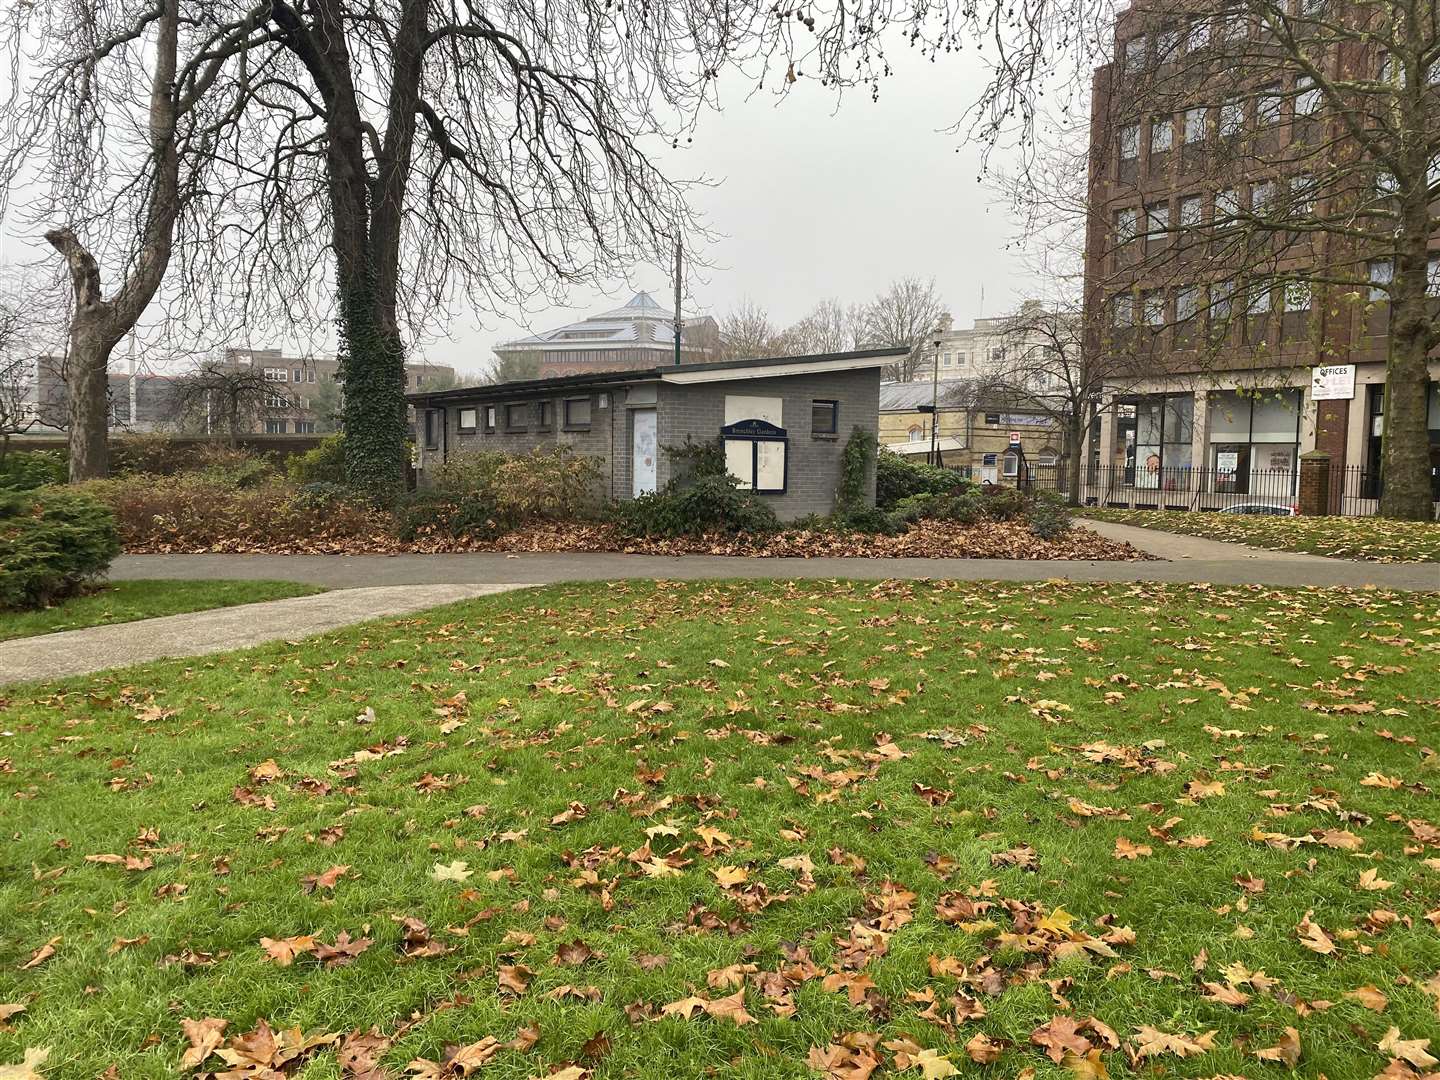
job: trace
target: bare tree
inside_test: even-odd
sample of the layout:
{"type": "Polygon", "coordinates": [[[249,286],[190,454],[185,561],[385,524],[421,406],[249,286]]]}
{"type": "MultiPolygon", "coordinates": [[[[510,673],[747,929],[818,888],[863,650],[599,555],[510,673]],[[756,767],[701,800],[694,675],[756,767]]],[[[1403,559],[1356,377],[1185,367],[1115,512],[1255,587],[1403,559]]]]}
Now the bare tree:
{"type": "Polygon", "coordinates": [[[759,358],[777,354],[776,345],[777,331],[767,312],[753,299],[745,297],[719,320],[720,346],[721,359],[759,358]]]}
{"type": "Polygon", "coordinates": [[[534,379],[539,377],[543,354],[537,350],[508,350],[503,353],[497,353],[486,373],[486,381],[490,383],[501,383],[534,379]]]}
{"type": "Polygon", "coordinates": [[[294,402],[283,384],[267,380],[259,368],[234,366],[218,360],[209,360],[201,363],[192,370],[174,378],[171,384],[170,419],[181,425],[211,433],[217,430],[224,433],[228,446],[237,446],[241,436],[253,430],[256,421],[269,413],[293,407],[294,402]]]}
{"type": "Polygon", "coordinates": [[[822,301],[796,323],[779,335],[779,341],[783,343],[782,353],[792,355],[810,355],[851,350],[857,347],[857,342],[863,331],[865,311],[857,305],[843,306],[838,299],[831,298],[822,301]]]}
{"type": "Polygon", "coordinates": [[[936,333],[948,330],[951,321],[932,279],[905,277],[895,281],[864,308],[859,336],[864,345],[873,347],[904,346],[911,350],[910,354],[895,364],[887,366],[884,377],[898,381],[911,381],[926,366],[927,344],[936,333]]]}
{"type": "Polygon", "coordinates": [[[256,20],[242,11],[220,14],[195,0],[41,0],[11,7],[0,32],[14,74],[3,127],[0,186],[7,193],[26,188],[36,195],[26,209],[29,221],[52,223],[44,238],[65,260],[71,296],[65,366],[69,405],[69,466],[72,481],[105,475],[108,470],[107,423],[108,362],[115,345],[133,329],[158,292],[172,258],[177,221],[201,188],[213,147],[215,125],[225,123],[225,111],[202,109],[228,61],[247,46],[256,20]],[[113,262],[116,285],[107,296],[102,262],[113,262]]]}

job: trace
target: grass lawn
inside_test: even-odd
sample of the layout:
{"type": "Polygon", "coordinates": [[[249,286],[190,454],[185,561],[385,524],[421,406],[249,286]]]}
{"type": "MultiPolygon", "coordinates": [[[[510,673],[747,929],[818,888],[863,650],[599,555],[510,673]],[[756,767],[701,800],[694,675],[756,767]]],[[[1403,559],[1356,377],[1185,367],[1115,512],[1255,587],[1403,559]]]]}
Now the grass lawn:
{"type": "Polygon", "coordinates": [[[1376,518],[1254,516],[1200,512],[1087,508],[1081,512],[1085,517],[1279,550],[1382,562],[1440,562],[1440,523],[1398,521],[1376,518]]]}
{"type": "Polygon", "coordinates": [[[142,619],[316,593],[325,590],[311,585],[276,581],[212,581],[126,580],[108,583],[93,592],[72,598],[44,610],[0,613],[0,640],[27,637],[92,626],[129,622],[142,619]]]}
{"type": "Polygon", "coordinates": [[[1355,1080],[1426,1073],[1426,1039],[1440,1052],[1440,756],[1440,604],[1435,596],[1157,585],[636,582],[561,586],[479,600],[316,639],[10,692],[0,716],[0,1070],[27,1055],[46,1078],[226,1076],[500,1078],[862,1077],[908,1068],[913,1076],[1290,1077],[1355,1080]]]}

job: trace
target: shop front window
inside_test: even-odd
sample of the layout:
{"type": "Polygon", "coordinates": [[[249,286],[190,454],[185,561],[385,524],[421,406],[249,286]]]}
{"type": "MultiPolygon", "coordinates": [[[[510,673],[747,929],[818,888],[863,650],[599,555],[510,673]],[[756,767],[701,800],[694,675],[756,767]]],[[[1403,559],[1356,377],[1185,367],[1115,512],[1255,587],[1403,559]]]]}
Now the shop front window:
{"type": "Polygon", "coordinates": [[[1289,501],[1297,491],[1302,390],[1289,388],[1276,390],[1213,392],[1209,399],[1209,430],[1214,491],[1289,501]]]}
{"type": "Polygon", "coordinates": [[[1135,485],[1142,488],[1183,490],[1189,486],[1193,423],[1193,394],[1156,394],[1139,398],[1136,403],[1135,459],[1136,463],[1135,485]]]}

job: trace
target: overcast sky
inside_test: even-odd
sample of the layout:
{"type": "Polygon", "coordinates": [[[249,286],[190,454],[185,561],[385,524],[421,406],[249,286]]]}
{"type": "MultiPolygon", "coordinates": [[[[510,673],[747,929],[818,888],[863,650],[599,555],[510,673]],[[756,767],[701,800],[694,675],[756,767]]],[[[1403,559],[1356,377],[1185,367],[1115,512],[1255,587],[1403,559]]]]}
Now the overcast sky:
{"type": "MultiPolygon", "coordinates": [[[[746,295],[764,307],[779,326],[798,320],[819,300],[834,296],[846,304],[866,300],[904,274],[933,277],[958,325],[1014,307],[1024,292],[1023,270],[1006,245],[1016,231],[1005,209],[979,180],[980,149],[943,130],[960,118],[981,87],[984,73],[972,51],[931,64],[900,56],[895,75],[882,84],[878,104],[863,89],[846,95],[837,107],[833,93],[803,81],[782,101],[767,94],[725,100],[723,112],[706,115],[690,149],[668,155],[662,163],[676,177],[708,176],[716,186],[696,192],[693,203],[721,238],[704,253],[710,266],[686,283],[695,313],[720,317],[746,295]]],[[[508,320],[460,318],[452,325],[452,340],[432,340],[418,350],[429,360],[476,372],[488,366],[494,343],[563,324],[623,303],[637,289],[646,288],[667,308],[672,304],[668,269],[638,267],[629,282],[617,282],[609,293],[574,291],[569,306],[508,320]]]]}

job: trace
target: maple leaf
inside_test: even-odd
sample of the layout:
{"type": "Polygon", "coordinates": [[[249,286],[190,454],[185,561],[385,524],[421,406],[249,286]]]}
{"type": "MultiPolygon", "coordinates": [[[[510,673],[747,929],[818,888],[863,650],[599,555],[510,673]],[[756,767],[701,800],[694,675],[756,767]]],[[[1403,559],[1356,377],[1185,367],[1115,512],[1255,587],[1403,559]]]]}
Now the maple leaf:
{"type": "Polygon", "coordinates": [[[28,961],[20,966],[18,970],[28,970],[36,968],[54,956],[57,951],[56,946],[61,942],[62,938],[58,936],[51,939],[45,944],[33,950],[28,961]]]}
{"type": "Polygon", "coordinates": [[[925,1080],[939,1080],[943,1078],[959,1075],[960,1071],[954,1065],[949,1058],[932,1049],[924,1049],[912,1057],[911,1068],[918,1068],[925,1080]]]}
{"type": "Polygon", "coordinates": [[[1343,997],[1356,1001],[1366,1008],[1377,1013],[1383,1012],[1388,1007],[1388,997],[1372,984],[1366,984],[1356,989],[1348,992],[1343,997]]]}
{"type": "Polygon", "coordinates": [[[978,1033],[965,1043],[965,1051],[972,1061],[978,1064],[991,1064],[998,1060],[1007,1044],[1002,1041],[995,1040],[983,1033],[978,1033]]]}
{"type": "Polygon", "coordinates": [[[390,1048],[393,1040],[380,1034],[378,1028],[373,1027],[367,1032],[353,1031],[343,1039],[337,1047],[336,1056],[342,1077],[346,1080],[389,1080],[389,1072],[379,1065],[379,1060],[390,1048]]]}
{"type": "Polygon", "coordinates": [[[748,881],[748,868],[735,866],[721,866],[711,869],[712,874],[721,888],[732,888],[748,881]]]}
{"type": "Polygon", "coordinates": [[[591,959],[596,954],[583,940],[577,939],[571,942],[561,944],[557,951],[555,963],[567,966],[579,966],[591,959]]]}
{"type": "Polygon", "coordinates": [[[298,955],[314,951],[315,945],[315,937],[307,935],[281,939],[261,938],[260,943],[268,958],[281,967],[291,966],[298,955]]]}
{"type": "Polygon", "coordinates": [[[1311,921],[1312,911],[1307,911],[1303,919],[1296,929],[1303,945],[1307,948],[1321,955],[1333,954],[1336,950],[1336,946],[1332,938],[1325,932],[1323,928],[1311,921]]]}
{"type": "Polygon", "coordinates": [[[709,1001],[704,1009],[712,1018],[730,1020],[739,1027],[755,1022],[755,1018],[747,1012],[744,1006],[744,990],[743,986],[733,994],[709,1001]]]}
{"type": "Polygon", "coordinates": [[[1256,1051],[1255,1056],[1260,1060],[1280,1062],[1293,1069],[1297,1064],[1301,1056],[1301,1044],[1298,1030],[1293,1027],[1286,1027],[1280,1040],[1274,1046],[1256,1051]]]}
{"type": "Polygon", "coordinates": [[[455,860],[448,864],[435,863],[430,874],[433,881],[440,882],[450,881],[462,883],[472,876],[473,872],[468,867],[468,862],[461,860],[455,860]]]}
{"type": "Polygon", "coordinates": [[[1226,985],[1208,981],[1201,984],[1206,992],[1203,996],[1208,999],[1230,1006],[1237,1007],[1245,1006],[1251,999],[1251,995],[1239,990],[1232,985],[1226,985]]]}
{"type": "Polygon", "coordinates": [[[704,1012],[708,1003],[706,999],[698,997],[692,995],[661,1006],[661,1014],[665,1016],[677,1016],[683,1019],[691,1019],[696,1013],[704,1012]]]}
{"type": "Polygon", "coordinates": [[[837,1043],[832,1043],[822,1051],[819,1047],[811,1047],[805,1062],[811,1068],[823,1074],[826,1080],[867,1080],[880,1065],[880,1060],[871,1049],[863,1047],[856,1049],[837,1043]]]}
{"type": "Polygon", "coordinates": [[[302,888],[305,893],[309,894],[321,889],[334,890],[338,884],[338,880],[349,872],[351,866],[347,865],[333,865],[320,874],[305,875],[302,879],[302,888]]]}
{"type": "Polygon", "coordinates": [[[1109,1075],[1108,1068],[1103,1060],[1101,1052],[1097,1047],[1082,1056],[1067,1052],[1061,1064],[1081,1080],[1108,1080],[1109,1075]]]}
{"type": "Polygon", "coordinates": [[[527,991],[530,981],[535,973],[523,965],[503,965],[498,968],[498,984],[500,989],[509,991],[517,995],[522,995],[527,991]]]}
{"type": "Polygon", "coordinates": [[[1167,1054],[1184,1058],[1208,1052],[1214,1048],[1215,1030],[1207,1031],[1196,1037],[1167,1033],[1145,1025],[1136,1028],[1136,1046],[1135,1056],[1137,1060],[1167,1054]]]}
{"type": "Polygon", "coordinates": [[[1440,1064],[1440,1060],[1429,1053],[1430,1039],[1401,1039],[1399,1028],[1391,1026],[1377,1044],[1378,1049],[1415,1067],[1421,1069],[1440,1064]]]}
{"type": "Polygon", "coordinates": [[[366,937],[352,939],[348,931],[339,931],[332,946],[316,940],[314,950],[316,957],[328,968],[340,967],[349,963],[368,949],[373,943],[373,939],[366,937]]]}
{"type": "Polygon", "coordinates": [[[1035,1028],[1030,1035],[1030,1041],[1041,1047],[1053,1062],[1060,1063],[1068,1052],[1083,1057],[1091,1050],[1093,1045],[1089,1039],[1079,1033],[1080,1025],[1072,1016],[1054,1016],[1046,1023],[1035,1028]]]}
{"type": "Polygon", "coordinates": [[[25,1049],[22,1061],[14,1065],[0,1065],[0,1080],[46,1080],[38,1068],[49,1058],[50,1051],[49,1047],[33,1047],[25,1049]]]}
{"type": "Polygon", "coordinates": [[[1113,856],[1118,859],[1134,860],[1140,857],[1149,856],[1153,853],[1152,847],[1144,844],[1136,844],[1127,837],[1120,836],[1115,839],[1113,856]]]}
{"type": "Polygon", "coordinates": [[[1378,870],[1372,867],[1362,872],[1359,878],[1358,887],[1366,891],[1384,891],[1394,886],[1395,882],[1382,879],[1378,876],[1378,870]]]}

